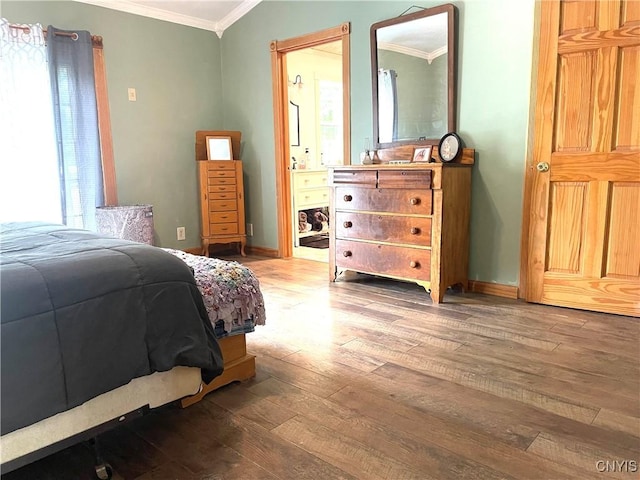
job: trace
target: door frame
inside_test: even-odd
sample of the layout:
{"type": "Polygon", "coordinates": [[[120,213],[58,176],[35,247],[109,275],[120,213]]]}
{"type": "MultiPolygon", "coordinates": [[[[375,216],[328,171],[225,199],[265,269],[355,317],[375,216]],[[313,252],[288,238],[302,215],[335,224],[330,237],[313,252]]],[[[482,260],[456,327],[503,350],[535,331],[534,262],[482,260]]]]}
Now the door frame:
{"type": "MultiPolygon", "coordinates": [[[[541,2],[535,1],[534,19],[531,86],[527,142],[523,199],[522,227],[520,251],[520,266],[518,288],[518,298],[527,299],[529,286],[528,275],[532,269],[529,263],[530,259],[529,251],[530,245],[531,221],[534,190],[534,182],[536,178],[535,164],[540,155],[540,141],[535,137],[541,133],[536,131],[537,121],[540,121],[539,117],[545,113],[538,105],[538,92],[543,91],[544,83],[547,79],[545,75],[540,72],[540,61],[546,61],[540,55],[541,47],[544,51],[543,55],[549,56],[548,45],[541,46],[541,2]]],[[[555,98],[555,85],[552,93],[555,98]]]]}
{"type": "Polygon", "coordinates": [[[286,54],[290,52],[340,40],[342,44],[342,77],[343,99],[343,149],[344,161],[350,158],[350,47],[350,22],[345,22],[338,26],[313,33],[283,40],[275,40],[270,43],[273,94],[276,189],[276,202],[278,230],[278,258],[291,258],[293,254],[292,212],[291,207],[290,149],[288,131],[289,131],[286,54]]]}

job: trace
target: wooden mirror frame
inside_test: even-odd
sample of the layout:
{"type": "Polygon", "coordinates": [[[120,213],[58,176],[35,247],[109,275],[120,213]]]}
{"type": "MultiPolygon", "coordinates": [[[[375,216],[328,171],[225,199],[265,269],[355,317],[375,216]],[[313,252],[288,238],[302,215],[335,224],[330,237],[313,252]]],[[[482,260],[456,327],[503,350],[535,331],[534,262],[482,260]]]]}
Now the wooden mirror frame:
{"type": "Polygon", "coordinates": [[[457,10],[453,4],[444,4],[417,12],[378,22],[371,26],[370,31],[371,66],[372,82],[373,124],[373,137],[376,150],[407,144],[420,145],[437,145],[441,138],[421,139],[410,139],[381,143],[379,141],[378,98],[378,74],[377,33],[378,29],[443,13],[447,13],[447,40],[448,56],[447,61],[448,69],[447,128],[447,132],[456,131],[457,124],[456,119],[457,44],[456,40],[457,10]]]}

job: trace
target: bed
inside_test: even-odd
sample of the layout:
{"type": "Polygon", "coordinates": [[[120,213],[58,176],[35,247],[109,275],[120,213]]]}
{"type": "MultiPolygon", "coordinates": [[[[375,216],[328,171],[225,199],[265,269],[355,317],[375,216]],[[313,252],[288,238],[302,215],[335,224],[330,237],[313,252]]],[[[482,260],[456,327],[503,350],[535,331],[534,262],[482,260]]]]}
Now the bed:
{"type": "MultiPolygon", "coordinates": [[[[213,268],[179,252],[97,235],[91,232],[43,223],[13,223],[0,226],[0,311],[1,425],[0,452],[3,473],[91,436],[158,406],[187,397],[184,406],[199,400],[205,393],[234,380],[247,378],[255,374],[254,358],[246,353],[244,334],[264,322],[264,306],[257,282],[248,286],[241,267],[233,265],[226,272],[235,272],[237,282],[224,288],[215,285],[211,270],[206,277],[204,270],[213,268]],[[244,300],[237,298],[242,289],[252,293],[244,300]],[[242,367],[236,372],[224,364],[237,364],[242,367]],[[231,310],[224,301],[231,301],[239,307],[231,310]],[[194,275],[201,274],[198,283],[194,275]]],[[[216,269],[225,270],[221,263],[216,269]]]]}

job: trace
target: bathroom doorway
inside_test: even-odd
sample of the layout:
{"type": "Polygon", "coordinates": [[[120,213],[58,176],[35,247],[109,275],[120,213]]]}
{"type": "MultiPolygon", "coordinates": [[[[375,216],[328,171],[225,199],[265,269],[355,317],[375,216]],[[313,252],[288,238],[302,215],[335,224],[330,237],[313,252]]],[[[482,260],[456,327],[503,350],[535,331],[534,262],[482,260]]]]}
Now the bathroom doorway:
{"type": "Polygon", "coordinates": [[[271,43],[273,80],[276,159],[276,181],[278,216],[278,255],[285,258],[293,256],[327,262],[329,257],[328,241],[330,228],[328,175],[327,166],[350,163],[349,23],[341,26],[295,38],[271,43]]]}
{"type": "Polygon", "coordinates": [[[287,53],[286,59],[288,83],[290,168],[291,182],[292,236],[292,257],[328,262],[330,217],[329,208],[328,166],[344,164],[342,98],[342,45],[339,40],[287,53]]]}

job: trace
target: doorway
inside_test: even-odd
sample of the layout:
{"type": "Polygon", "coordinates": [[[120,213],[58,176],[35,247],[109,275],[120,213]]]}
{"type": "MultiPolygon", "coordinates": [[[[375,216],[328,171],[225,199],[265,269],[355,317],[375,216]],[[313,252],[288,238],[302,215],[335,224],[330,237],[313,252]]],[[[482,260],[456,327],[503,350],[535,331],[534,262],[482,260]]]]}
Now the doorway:
{"type": "Polygon", "coordinates": [[[299,37],[271,43],[274,108],[274,128],[276,152],[276,183],[278,218],[278,256],[285,258],[294,256],[323,261],[328,261],[328,249],[323,247],[328,234],[330,221],[328,217],[329,195],[327,166],[350,163],[350,75],[349,22],[337,27],[299,37]],[[301,218],[306,216],[304,225],[301,218]]]}

